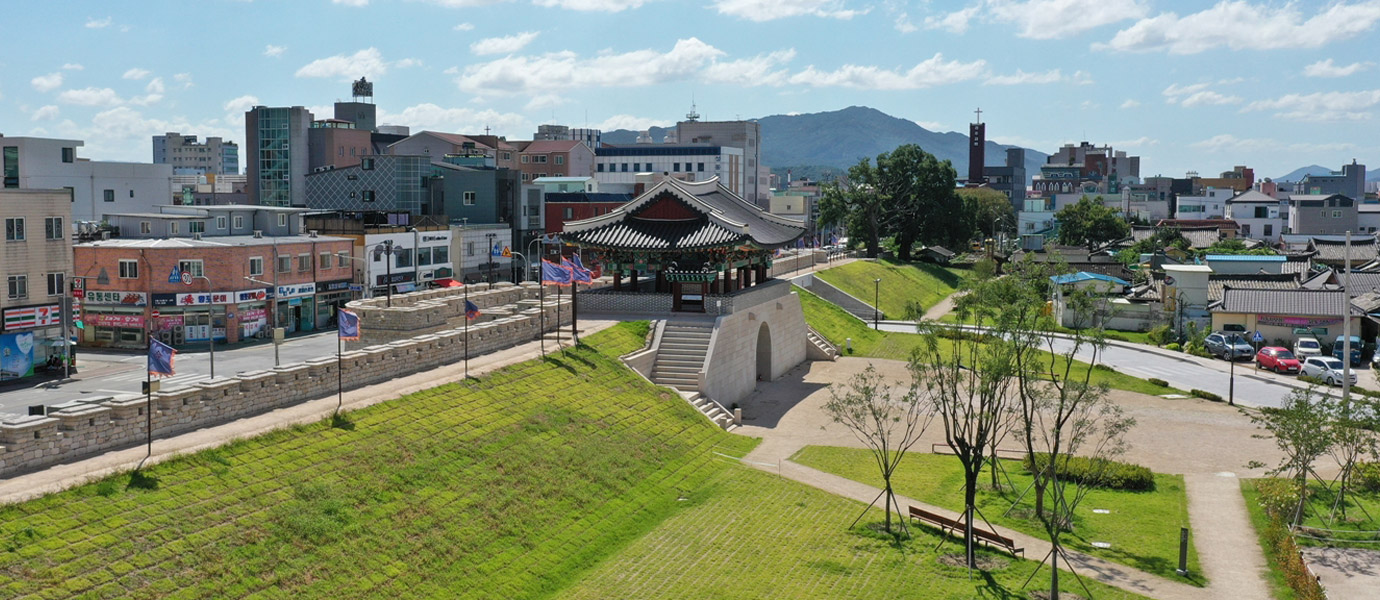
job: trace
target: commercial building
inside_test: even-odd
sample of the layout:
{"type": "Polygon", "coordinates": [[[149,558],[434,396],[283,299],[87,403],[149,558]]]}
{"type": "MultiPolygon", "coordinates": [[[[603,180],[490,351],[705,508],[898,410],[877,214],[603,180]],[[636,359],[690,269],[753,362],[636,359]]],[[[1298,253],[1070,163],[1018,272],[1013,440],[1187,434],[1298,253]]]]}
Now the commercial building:
{"type": "Polygon", "coordinates": [[[743,150],[737,147],[693,144],[638,144],[627,146],[605,146],[596,150],[595,178],[603,186],[622,186],[616,190],[605,187],[605,191],[633,192],[639,173],[664,174],[677,179],[690,182],[702,182],[717,177],[721,186],[751,202],[747,194],[756,194],[746,181],[743,150]]]}
{"type": "Polygon", "coordinates": [[[432,214],[428,202],[429,175],[431,171],[430,160],[424,156],[374,155],[359,158],[357,163],[351,166],[318,168],[305,177],[306,206],[314,210],[325,210],[403,212],[419,215],[432,214]]]}
{"type": "MultiPolygon", "coordinates": [[[[760,124],[754,121],[699,121],[699,115],[692,110],[685,121],[678,122],[675,129],[676,140],[680,144],[702,144],[740,150],[742,163],[737,171],[743,179],[739,189],[728,185],[732,180],[727,176],[721,177],[721,183],[744,199],[765,208],[771,197],[769,181],[763,178],[762,173],[770,171],[761,162],[761,141],[760,124]]],[[[704,181],[704,177],[686,181],[704,181]]],[[[649,169],[649,171],[665,171],[665,169],[649,169]]]]}
{"type": "Polygon", "coordinates": [[[535,141],[522,145],[522,149],[519,153],[519,169],[522,174],[521,178],[524,183],[543,177],[590,176],[594,173],[595,152],[581,142],[570,140],[558,140],[556,141],[535,141]]]}
{"type": "Polygon", "coordinates": [[[185,135],[175,132],[168,132],[160,136],[152,136],[153,164],[172,164],[174,175],[202,175],[209,174],[222,175],[239,173],[239,147],[232,141],[225,141],[219,137],[208,137],[204,143],[198,143],[198,137],[194,135],[185,135]]]}
{"type": "Polygon", "coordinates": [[[506,225],[492,224],[470,224],[451,227],[452,255],[459,271],[456,276],[466,283],[476,283],[521,280],[528,280],[535,276],[531,273],[519,274],[514,272],[514,267],[519,264],[514,253],[519,253],[526,257],[529,249],[513,244],[513,230],[506,225]]]}
{"type": "Polygon", "coordinates": [[[70,218],[76,221],[100,221],[105,213],[141,211],[168,201],[173,170],[172,165],[94,161],[78,157],[76,150],[84,145],[83,141],[45,138],[0,136],[0,171],[3,175],[3,189],[66,190],[69,195],[70,218]]]}
{"type": "Polygon", "coordinates": [[[1251,190],[1235,195],[1226,201],[1226,218],[1237,222],[1239,226],[1238,235],[1243,238],[1257,239],[1271,243],[1277,236],[1283,234],[1288,223],[1288,202],[1280,200],[1257,191],[1251,190]]]}
{"type": "Polygon", "coordinates": [[[353,279],[363,287],[364,297],[384,296],[393,293],[404,293],[427,287],[433,282],[456,277],[451,250],[452,230],[441,220],[417,216],[405,212],[336,211],[306,213],[303,224],[309,231],[350,240],[351,247],[353,279]]]}
{"type": "Polygon", "coordinates": [[[1340,194],[1359,202],[1364,200],[1366,177],[1366,167],[1362,164],[1358,164],[1354,159],[1351,164],[1343,165],[1342,170],[1338,172],[1332,172],[1326,175],[1307,175],[1295,185],[1295,194],[1317,195],[1340,194]]]}
{"type": "Polygon", "coordinates": [[[310,170],[309,132],[314,120],[312,113],[304,107],[276,107],[256,106],[245,112],[245,131],[247,190],[252,203],[268,206],[305,206],[305,176],[310,170]]]}
{"type": "Polygon", "coordinates": [[[1177,196],[1177,207],[1175,215],[1175,219],[1191,219],[1195,220],[1208,219],[1225,219],[1227,201],[1240,192],[1231,188],[1209,188],[1205,189],[1201,195],[1187,195],[1177,196]]]}
{"type": "Polygon", "coordinates": [[[0,254],[0,269],[7,285],[0,301],[0,381],[32,376],[45,365],[51,356],[64,356],[61,304],[68,291],[68,279],[72,272],[71,200],[69,192],[62,190],[0,189],[0,217],[4,222],[3,250],[0,254]]]}
{"type": "Polygon", "coordinates": [[[1295,194],[1290,197],[1288,211],[1289,233],[1296,235],[1340,235],[1349,232],[1357,232],[1358,220],[1357,202],[1345,195],[1335,193],[1326,195],[1295,194]]]}

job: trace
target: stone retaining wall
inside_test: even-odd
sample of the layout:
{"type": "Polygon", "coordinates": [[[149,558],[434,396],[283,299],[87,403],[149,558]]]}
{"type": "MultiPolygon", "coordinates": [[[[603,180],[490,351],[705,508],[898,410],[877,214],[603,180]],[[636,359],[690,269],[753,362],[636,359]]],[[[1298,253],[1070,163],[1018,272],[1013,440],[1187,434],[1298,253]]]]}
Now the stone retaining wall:
{"type": "MultiPolygon", "coordinates": [[[[154,437],[168,437],[337,393],[337,357],[328,356],[263,371],[255,371],[184,387],[170,388],[154,394],[152,422],[154,437]]],[[[0,421],[0,476],[7,476],[146,442],[146,397],[139,393],[91,402],[72,402],[57,406],[46,416],[26,416],[0,421]]],[[[460,362],[465,355],[465,330],[449,329],[404,340],[347,351],[341,358],[344,389],[353,389],[460,362]]],[[[537,339],[541,313],[533,307],[517,315],[497,318],[468,328],[469,355],[477,356],[537,339]]],[[[546,330],[555,329],[557,310],[552,297],[546,306],[546,330]]],[[[562,324],[571,322],[568,296],[559,308],[562,324]]]]}

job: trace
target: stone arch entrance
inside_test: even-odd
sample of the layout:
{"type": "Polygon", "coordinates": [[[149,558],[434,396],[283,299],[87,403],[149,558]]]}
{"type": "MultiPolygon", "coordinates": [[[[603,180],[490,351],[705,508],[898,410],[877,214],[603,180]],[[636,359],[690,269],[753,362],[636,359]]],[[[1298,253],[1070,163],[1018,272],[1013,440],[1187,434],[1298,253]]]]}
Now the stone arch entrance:
{"type": "Polygon", "coordinates": [[[756,360],[757,370],[757,381],[771,381],[772,377],[772,348],[770,328],[765,322],[760,326],[757,338],[756,360]]]}

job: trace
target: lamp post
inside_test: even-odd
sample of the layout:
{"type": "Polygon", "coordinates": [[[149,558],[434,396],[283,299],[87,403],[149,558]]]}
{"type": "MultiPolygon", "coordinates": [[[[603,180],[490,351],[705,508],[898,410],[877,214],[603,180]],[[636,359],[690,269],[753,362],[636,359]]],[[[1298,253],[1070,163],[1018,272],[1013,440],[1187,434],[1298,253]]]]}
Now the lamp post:
{"type": "Polygon", "coordinates": [[[407,250],[401,247],[395,247],[393,240],[388,239],[369,248],[374,254],[375,258],[382,256],[388,257],[385,262],[386,270],[386,276],[385,280],[386,288],[386,301],[387,307],[392,308],[391,300],[393,283],[391,277],[391,269],[393,262],[395,256],[400,255],[407,250]]]}
{"type": "Polygon", "coordinates": [[[414,242],[413,253],[411,262],[414,272],[413,284],[415,289],[420,287],[420,266],[419,262],[420,254],[420,244],[419,231],[416,227],[412,227],[408,230],[414,235],[414,242]]]}
{"type": "Polygon", "coordinates": [[[881,278],[876,278],[874,281],[874,330],[879,330],[879,318],[880,314],[879,301],[879,290],[881,278]]]}
{"type": "Polygon", "coordinates": [[[212,284],[210,279],[203,275],[198,275],[193,279],[200,279],[205,281],[207,286],[208,302],[208,339],[210,366],[210,378],[214,380],[214,304],[209,302],[210,298],[212,284]]]}
{"type": "Polygon", "coordinates": [[[493,281],[495,272],[496,264],[494,252],[494,240],[496,237],[496,233],[488,233],[486,236],[486,245],[488,249],[488,267],[489,273],[488,278],[488,289],[492,290],[494,281],[493,281]]]}

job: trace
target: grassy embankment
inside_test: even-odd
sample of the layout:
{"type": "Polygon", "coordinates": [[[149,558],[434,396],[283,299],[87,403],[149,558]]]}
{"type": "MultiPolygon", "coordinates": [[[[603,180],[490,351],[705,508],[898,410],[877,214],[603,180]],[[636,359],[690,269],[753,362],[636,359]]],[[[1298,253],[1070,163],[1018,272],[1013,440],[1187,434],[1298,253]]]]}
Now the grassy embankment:
{"type": "Polygon", "coordinates": [[[871,305],[880,294],[880,307],[886,318],[897,319],[917,318],[940,301],[954,292],[969,274],[968,270],[941,266],[927,263],[904,263],[880,259],[875,261],[861,260],[817,272],[816,277],[871,305]],[[874,282],[877,278],[883,279],[879,285],[874,282]]]}

